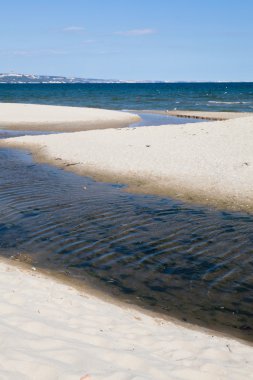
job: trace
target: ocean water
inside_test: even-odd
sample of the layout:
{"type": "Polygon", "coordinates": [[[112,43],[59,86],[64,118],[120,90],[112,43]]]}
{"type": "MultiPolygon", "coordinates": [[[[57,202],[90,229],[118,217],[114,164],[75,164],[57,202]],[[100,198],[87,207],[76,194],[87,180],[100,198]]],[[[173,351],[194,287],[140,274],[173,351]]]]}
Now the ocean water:
{"type": "Polygon", "coordinates": [[[143,109],[152,110],[181,109],[215,111],[242,111],[253,112],[253,83],[163,83],[153,84],[147,83],[145,84],[0,84],[0,102],[9,102],[32,103],[75,106],[79,106],[94,107],[112,109],[134,109],[139,110],[143,109]]]}

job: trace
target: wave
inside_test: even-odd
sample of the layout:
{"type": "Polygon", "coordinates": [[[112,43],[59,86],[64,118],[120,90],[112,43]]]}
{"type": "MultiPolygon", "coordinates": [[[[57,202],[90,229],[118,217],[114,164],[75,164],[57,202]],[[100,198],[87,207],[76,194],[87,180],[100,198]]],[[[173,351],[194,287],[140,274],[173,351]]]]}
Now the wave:
{"type": "Polygon", "coordinates": [[[221,104],[248,104],[251,102],[236,101],[208,101],[208,103],[221,104]]]}

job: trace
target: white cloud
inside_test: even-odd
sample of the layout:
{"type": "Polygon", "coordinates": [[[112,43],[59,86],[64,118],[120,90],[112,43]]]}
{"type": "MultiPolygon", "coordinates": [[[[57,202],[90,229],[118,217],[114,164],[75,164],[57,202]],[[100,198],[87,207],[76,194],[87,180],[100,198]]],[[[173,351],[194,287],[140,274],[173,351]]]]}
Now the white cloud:
{"type": "Polygon", "coordinates": [[[63,31],[68,32],[77,32],[84,31],[85,29],[84,27],[78,26],[67,26],[69,27],[65,27],[63,30],[63,31]]]}
{"type": "Polygon", "coordinates": [[[136,36],[147,35],[154,34],[157,32],[153,29],[149,28],[144,28],[146,29],[135,29],[124,31],[116,32],[116,34],[127,36],[136,36]]]}

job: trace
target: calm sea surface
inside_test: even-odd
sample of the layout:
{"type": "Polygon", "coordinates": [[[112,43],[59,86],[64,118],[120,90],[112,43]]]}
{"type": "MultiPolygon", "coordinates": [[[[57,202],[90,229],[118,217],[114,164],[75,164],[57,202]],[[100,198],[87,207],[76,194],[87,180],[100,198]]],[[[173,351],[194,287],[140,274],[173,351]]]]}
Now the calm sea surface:
{"type": "MultiPolygon", "coordinates": [[[[124,192],[122,186],[97,182],[51,166],[34,163],[30,154],[16,150],[1,148],[0,156],[0,253],[7,256],[25,254],[32,258],[34,265],[53,269],[89,282],[130,302],[139,304],[186,321],[216,329],[253,342],[253,215],[245,213],[234,213],[188,204],[163,197],[131,194],[124,192]]],[[[251,111],[253,84],[208,84],[178,85],[0,85],[0,101],[41,103],[126,109],[159,109],[174,108],[175,104],[181,104],[182,108],[238,110],[251,111]]],[[[144,121],[139,125],[173,123],[176,119],[165,116],[143,114],[144,121]]],[[[1,131],[0,138],[25,133],[20,131],[1,131]]]]}
{"type": "Polygon", "coordinates": [[[0,102],[10,102],[33,103],[62,105],[95,107],[113,109],[153,109],[158,110],[175,109],[231,111],[253,111],[253,83],[172,83],[168,84],[0,84],[0,102]]]}

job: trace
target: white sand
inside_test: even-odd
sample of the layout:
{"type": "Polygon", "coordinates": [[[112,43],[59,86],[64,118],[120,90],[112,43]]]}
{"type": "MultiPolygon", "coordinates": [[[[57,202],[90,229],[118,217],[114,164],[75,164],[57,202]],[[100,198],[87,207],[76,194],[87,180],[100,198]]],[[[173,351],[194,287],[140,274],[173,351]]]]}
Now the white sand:
{"type": "Polygon", "coordinates": [[[67,131],[84,130],[100,128],[106,128],[114,126],[126,125],[140,120],[140,117],[131,113],[92,108],[55,106],[11,103],[0,103],[0,128],[5,129],[43,130],[67,131]]]}
{"type": "Polygon", "coordinates": [[[148,192],[155,193],[159,192],[185,199],[195,199],[210,203],[221,201],[230,206],[241,209],[252,208],[253,202],[253,117],[246,117],[232,120],[190,124],[120,129],[100,130],[48,136],[27,136],[3,140],[2,144],[13,146],[29,147],[34,150],[40,149],[40,155],[52,159],[60,159],[64,162],[73,164],[72,169],[82,168],[84,172],[94,174],[99,173],[122,182],[141,182],[142,188],[148,192]]]}
{"type": "Polygon", "coordinates": [[[232,380],[253,379],[253,347],[227,338],[213,336],[204,332],[192,330],[145,315],[136,310],[123,308],[72,288],[36,272],[28,272],[6,263],[0,263],[0,345],[0,380],[77,380],[84,378],[94,380],[198,380],[232,380]]]}

